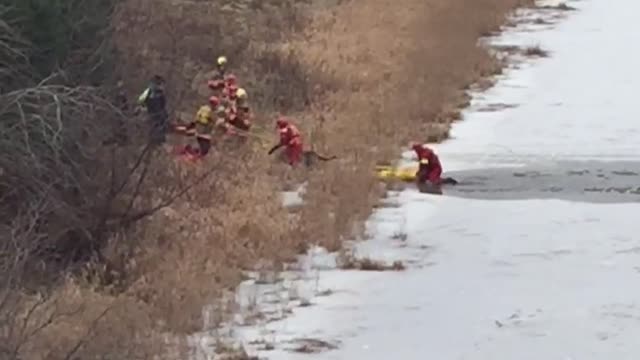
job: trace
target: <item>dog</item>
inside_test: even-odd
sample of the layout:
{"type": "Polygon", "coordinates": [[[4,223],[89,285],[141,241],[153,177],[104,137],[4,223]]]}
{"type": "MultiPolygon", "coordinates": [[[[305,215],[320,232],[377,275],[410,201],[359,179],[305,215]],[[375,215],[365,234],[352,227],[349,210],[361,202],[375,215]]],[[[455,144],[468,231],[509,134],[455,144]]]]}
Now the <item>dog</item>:
{"type": "Polygon", "coordinates": [[[307,151],[303,151],[303,161],[304,165],[308,168],[315,166],[318,162],[318,161],[322,161],[324,162],[333,160],[338,158],[335,156],[325,156],[320,154],[313,150],[305,150],[307,151]]]}

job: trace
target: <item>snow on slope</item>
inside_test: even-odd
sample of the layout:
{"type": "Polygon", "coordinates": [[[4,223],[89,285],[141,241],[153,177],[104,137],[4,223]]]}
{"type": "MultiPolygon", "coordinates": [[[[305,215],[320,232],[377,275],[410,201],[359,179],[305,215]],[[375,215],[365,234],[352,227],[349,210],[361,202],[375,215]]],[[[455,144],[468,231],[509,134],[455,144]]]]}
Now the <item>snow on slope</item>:
{"type": "MultiPolygon", "coordinates": [[[[270,359],[452,360],[456,359],[519,360],[574,359],[635,360],[640,358],[640,271],[639,204],[603,204],[536,199],[511,201],[475,200],[460,197],[424,195],[410,190],[388,194],[389,206],[379,209],[367,224],[371,239],[356,245],[358,255],[391,261],[401,259],[409,266],[404,272],[367,272],[334,270],[332,256],[319,251],[310,255],[302,270],[279,286],[247,284],[240,291],[253,292],[257,304],[272,304],[281,320],[240,328],[238,334],[255,353],[270,359]],[[336,348],[311,354],[292,351],[304,344],[336,348]],[[269,301],[275,295],[280,301],[269,301]]],[[[500,166],[533,166],[567,160],[640,161],[640,125],[635,97],[640,84],[640,74],[634,70],[640,61],[640,52],[634,48],[640,25],[635,19],[640,3],[634,0],[585,0],[568,3],[580,9],[555,26],[531,25],[510,31],[495,41],[506,44],[541,45],[552,57],[516,64],[502,76],[496,87],[476,96],[464,119],[453,128],[453,140],[435,146],[447,170],[464,170],[500,166]],[[486,105],[503,103],[518,106],[495,112],[477,111],[486,105]]],[[[527,13],[523,16],[536,17],[539,13],[527,13]]]]}

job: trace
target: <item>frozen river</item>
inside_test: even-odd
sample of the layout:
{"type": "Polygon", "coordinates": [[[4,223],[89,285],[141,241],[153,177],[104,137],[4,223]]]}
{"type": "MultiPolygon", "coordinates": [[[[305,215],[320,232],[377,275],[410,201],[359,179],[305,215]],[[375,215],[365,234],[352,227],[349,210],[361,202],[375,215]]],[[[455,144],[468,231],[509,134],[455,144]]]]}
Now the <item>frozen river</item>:
{"type": "Polygon", "coordinates": [[[296,309],[291,317],[262,328],[276,344],[286,344],[288,339],[306,337],[336,343],[337,349],[311,354],[291,352],[280,346],[260,354],[271,359],[410,360],[566,360],[571,359],[640,360],[640,177],[640,113],[638,100],[640,52],[637,46],[639,0],[586,0],[568,3],[579,9],[557,24],[534,31],[510,31],[497,41],[506,44],[539,44],[551,53],[549,58],[528,60],[509,70],[491,90],[477,97],[453,131],[453,139],[436,147],[446,170],[471,183],[436,197],[409,190],[389,195],[390,207],[382,208],[371,217],[369,229],[373,239],[359,245],[359,255],[406,262],[408,270],[400,272],[319,271],[319,287],[332,289],[332,296],[313,298],[314,306],[296,309]],[[476,111],[491,104],[511,105],[502,111],[476,111]]]}

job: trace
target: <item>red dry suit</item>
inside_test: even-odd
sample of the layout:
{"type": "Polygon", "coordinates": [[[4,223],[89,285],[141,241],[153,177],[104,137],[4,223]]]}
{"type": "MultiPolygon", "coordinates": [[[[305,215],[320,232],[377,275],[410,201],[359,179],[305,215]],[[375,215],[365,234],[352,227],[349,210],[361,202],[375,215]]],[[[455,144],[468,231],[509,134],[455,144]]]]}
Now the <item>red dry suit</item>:
{"type": "Polygon", "coordinates": [[[286,147],[285,151],[289,164],[293,166],[300,162],[303,151],[303,146],[300,132],[299,131],[296,126],[290,123],[282,123],[278,128],[280,139],[280,145],[286,147]]]}
{"type": "Polygon", "coordinates": [[[417,181],[420,183],[430,182],[434,185],[440,185],[442,182],[442,167],[439,158],[432,149],[424,145],[418,144],[412,146],[417,155],[419,162],[419,169],[416,175],[417,181]]]}

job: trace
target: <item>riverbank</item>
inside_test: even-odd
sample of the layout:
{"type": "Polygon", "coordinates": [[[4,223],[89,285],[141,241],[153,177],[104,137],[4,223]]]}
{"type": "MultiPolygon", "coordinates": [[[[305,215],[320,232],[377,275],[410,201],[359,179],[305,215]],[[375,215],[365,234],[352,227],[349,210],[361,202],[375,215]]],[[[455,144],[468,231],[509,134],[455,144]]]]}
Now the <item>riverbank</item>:
{"type": "MultiPolygon", "coordinates": [[[[370,220],[372,240],[359,245],[359,254],[389,261],[400,259],[408,263],[408,271],[380,273],[326,270],[318,260],[307,283],[319,293],[332,295],[303,299],[290,318],[274,323],[265,323],[249,331],[250,338],[275,343],[273,351],[260,350],[270,358],[303,359],[387,358],[423,359],[426,353],[435,358],[537,359],[542,358],[609,358],[634,359],[639,350],[632,338],[638,328],[636,294],[626,286],[637,276],[637,245],[633,216],[637,211],[638,204],[596,204],[585,198],[520,199],[509,201],[425,196],[409,190],[390,194],[389,205],[370,220]],[[316,356],[305,353],[317,349],[316,356]]],[[[566,71],[592,52],[591,42],[598,41],[614,52],[623,50],[628,27],[634,26],[633,18],[622,15],[637,6],[630,1],[616,9],[603,2],[570,3],[580,9],[552,30],[542,20],[502,38],[501,43],[524,46],[538,43],[551,54],[548,59],[514,64],[496,87],[474,98],[464,120],[453,129],[455,140],[436,146],[444,161],[454,170],[547,164],[566,165],[569,172],[582,170],[566,160],[610,161],[623,159],[638,164],[638,126],[633,120],[638,108],[617,90],[631,94],[640,80],[625,69],[634,69],[635,55],[620,60],[620,73],[608,74],[566,71]],[[507,110],[490,112],[481,110],[500,101],[514,105],[507,110]],[[596,34],[595,39],[583,37],[587,31],[596,34]],[[603,86],[589,86],[598,78],[603,86]],[[581,146],[586,140],[599,146],[581,146]],[[618,81],[603,81],[610,76],[618,81]]],[[[579,65],[583,70],[597,68],[602,61],[599,56],[579,65]]]]}
{"type": "MultiPolygon", "coordinates": [[[[215,168],[215,176],[211,176],[190,196],[171,205],[145,224],[132,272],[133,295],[143,297],[172,328],[182,331],[196,331],[201,324],[201,308],[241,281],[243,272],[259,263],[261,271],[280,271],[283,264],[314,245],[337,251],[345,241],[361,235],[367,218],[383,192],[371,170],[377,161],[392,160],[409,138],[432,141],[447,138],[450,124],[459,118],[459,108],[469,102],[464,89],[478,79],[498,73],[503,65],[476,41],[480,36],[497,31],[511,9],[531,3],[523,0],[487,0],[470,4],[464,1],[412,0],[400,7],[388,0],[336,2],[327,6],[278,8],[279,3],[264,5],[263,11],[241,6],[220,8],[214,17],[202,18],[197,15],[211,10],[208,3],[184,3],[176,13],[171,5],[156,5],[150,14],[144,0],[131,0],[123,14],[121,46],[130,69],[147,62],[147,71],[171,74],[168,87],[175,96],[172,106],[179,113],[195,109],[203,99],[201,81],[211,67],[215,54],[224,53],[230,57],[230,64],[248,90],[258,116],[255,122],[271,130],[273,115],[281,111],[294,119],[305,135],[306,144],[322,152],[340,155],[340,159],[309,171],[291,171],[285,166],[265,161],[266,141],[255,142],[251,147],[231,156],[223,147],[203,163],[203,168],[215,168]],[[307,179],[303,202],[293,217],[281,204],[280,192],[288,185],[307,179]],[[205,29],[221,24],[227,31],[211,34],[205,29]],[[126,37],[132,29],[140,29],[140,37],[126,37]],[[198,23],[184,22],[184,18],[200,18],[198,23]],[[175,72],[176,64],[182,64],[182,71],[175,72]],[[207,197],[198,196],[206,188],[207,197]]],[[[185,181],[201,174],[204,169],[186,168],[180,164],[168,164],[164,169],[166,181],[185,181]]],[[[139,73],[132,75],[132,82],[144,83],[139,73]]]]}
{"type": "MultiPolygon", "coordinates": [[[[255,123],[271,132],[274,114],[283,113],[293,117],[304,133],[307,145],[322,152],[340,155],[340,159],[309,171],[292,172],[285,166],[264,160],[268,141],[257,141],[235,153],[221,146],[199,167],[154,158],[140,202],[159,203],[159,193],[175,191],[175,184],[185,184],[212,171],[197,188],[134,227],[128,228],[105,245],[99,262],[89,265],[85,279],[69,278],[51,298],[88,309],[81,314],[46,327],[35,342],[85,356],[95,353],[182,356],[190,347],[181,347],[175,355],[166,351],[165,337],[157,337],[158,332],[180,336],[214,328],[234,315],[237,305],[235,299],[224,300],[246,276],[244,270],[256,268],[260,278],[281,273],[285,264],[315,245],[330,250],[341,250],[348,240],[363,236],[367,219],[385,192],[371,171],[377,161],[393,161],[407,140],[439,141],[447,138],[451,123],[460,118],[459,110],[470,101],[464,89],[480,79],[499,73],[504,65],[477,43],[480,37],[497,31],[513,8],[532,4],[525,0],[487,0],[470,2],[461,0],[406,0],[400,8],[393,0],[341,1],[315,6],[294,2],[265,1],[255,9],[249,1],[208,2],[128,0],[120,5],[113,23],[121,73],[127,92],[134,98],[152,73],[165,74],[173,116],[190,118],[207,97],[202,85],[218,54],[227,54],[258,115],[255,123]],[[281,190],[304,179],[308,181],[301,205],[293,215],[281,202],[281,190]],[[201,311],[214,302],[213,312],[201,311]],[[91,343],[85,344],[86,333],[91,333],[91,343]]],[[[37,347],[32,353],[51,354],[37,347]]],[[[362,259],[350,258],[357,268],[362,259]]]]}

